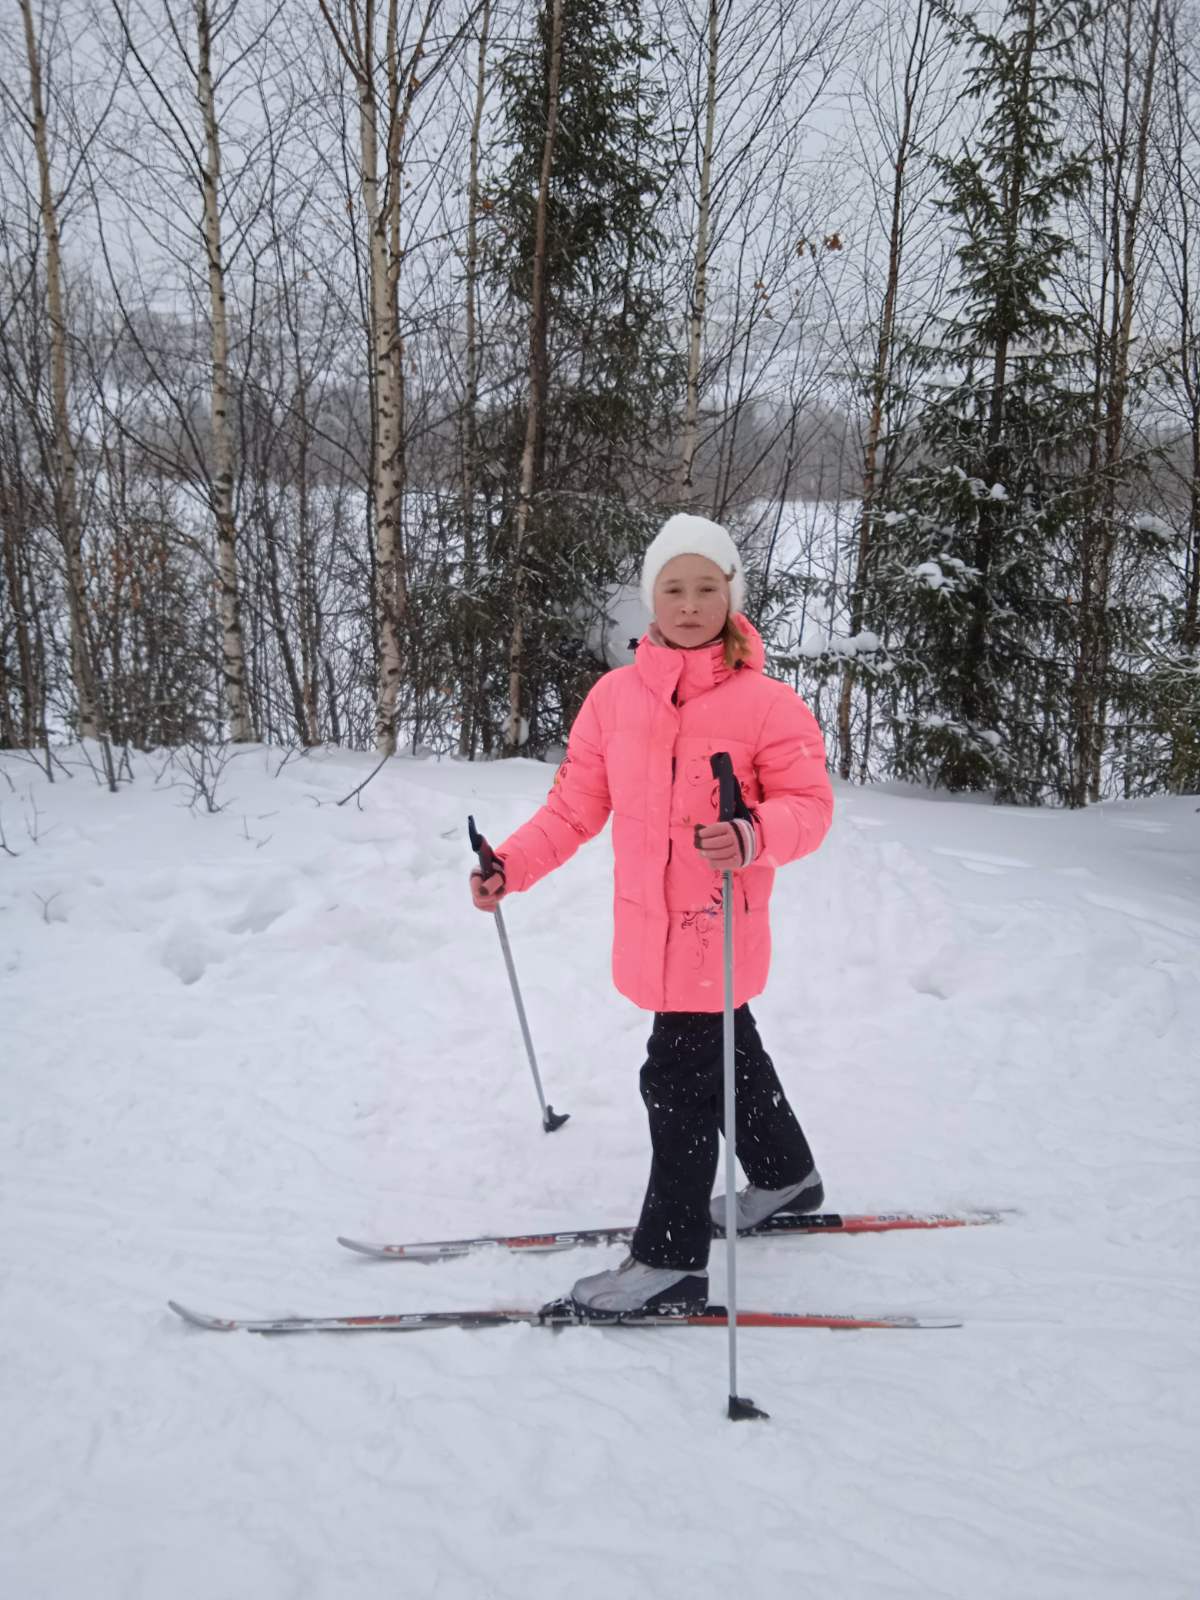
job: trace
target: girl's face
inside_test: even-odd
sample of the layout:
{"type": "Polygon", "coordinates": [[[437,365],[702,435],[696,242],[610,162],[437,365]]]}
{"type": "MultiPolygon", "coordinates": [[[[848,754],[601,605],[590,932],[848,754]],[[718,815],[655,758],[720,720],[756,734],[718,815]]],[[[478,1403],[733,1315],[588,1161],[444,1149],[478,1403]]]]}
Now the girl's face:
{"type": "Polygon", "coordinates": [[[678,648],[696,647],[714,641],[721,634],[729,609],[729,584],[723,572],[715,563],[700,555],[686,554],[673,558],[663,566],[656,579],[654,589],[654,616],[660,631],[668,643],[678,648]]]}

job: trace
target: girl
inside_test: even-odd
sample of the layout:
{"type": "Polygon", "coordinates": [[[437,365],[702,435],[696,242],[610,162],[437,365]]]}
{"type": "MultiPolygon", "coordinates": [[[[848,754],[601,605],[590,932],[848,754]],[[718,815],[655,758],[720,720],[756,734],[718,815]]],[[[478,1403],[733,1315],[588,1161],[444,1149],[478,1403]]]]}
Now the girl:
{"type": "Polygon", "coordinates": [[[741,559],[727,531],[706,519],[684,514],[670,517],[645,552],[641,592],[655,619],[630,665],[609,672],[593,686],[572,727],[566,756],[543,807],[497,849],[501,868],[484,881],[478,868],[471,876],[473,902],[490,911],[506,893],[525,890],[564,862],[612,816],[615,869],[614,981],[620,992],[655,1016],[640,1081],[653,1143],[649,1183],[629,1257],[620,1267],[580,1279],[571,1293],[584,1313],[608,1314],[707,1303],[707,1260],[713,1223],[724,1223],[724,1197],[710,1203],[722,1116],[722,872],[735,871],[734,937],[737,1154],[750,1185],[736,1197],[739,1232],[781,1209],[814,1210],[825,1198],[809,1146],[766,1054],[747,1003],[765,988],[770,956],[768,905],[776,867],[817,849],[830,825],[833,802],[821,734],[811,712],[791,688],[764,675],[762,640],[741,612],[745,590],[741,559]],[[720,822],[710,756],[729,751],[751,820],[720,822]]]}

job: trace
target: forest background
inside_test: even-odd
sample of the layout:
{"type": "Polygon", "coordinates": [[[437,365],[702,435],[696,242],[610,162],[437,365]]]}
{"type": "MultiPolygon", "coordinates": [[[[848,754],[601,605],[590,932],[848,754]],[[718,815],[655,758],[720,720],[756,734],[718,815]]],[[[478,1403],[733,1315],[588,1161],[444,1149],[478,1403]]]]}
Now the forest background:
{"type": "Polygon", "coordinates": [[[683,508],[729,525],[748,561],[748,614],[764,634],[769,667],[810,699],[842,778],[907,780],[1029,805],[1200,790],[1200,18],[1195,0],[1010,0],[972,13],[930,0],[606,0],[302,0],[17,0],[0,26],[0,747],[28,751],[53,778],[62,740],[82,738],[111,787],[132,774],[130,750],[182,751],[208,799],[221,761],[242,743],[555,756],[585,692],[646,622],[630,598],[642,548],[664,516],[683,508]]]}

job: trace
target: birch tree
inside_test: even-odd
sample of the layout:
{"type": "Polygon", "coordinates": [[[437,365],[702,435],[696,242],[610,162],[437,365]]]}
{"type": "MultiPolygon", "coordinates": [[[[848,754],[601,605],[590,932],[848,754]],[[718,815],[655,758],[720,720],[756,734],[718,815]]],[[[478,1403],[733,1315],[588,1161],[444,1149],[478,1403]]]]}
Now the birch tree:
{"type": "MultiPolygon", "coordinates": [[[[207,408],[203,420],[189,409],[180,373],[143,337],[142,328],[153,323],[154,288],[126,285],[105,244],[110,280],[122,312],[125,336],[135,345],[166,409],[175,415],[184,459],[175,466],[196,477],[212,522],[217,611],[221,645],[220,679],[230,736],[237,743],[254,739],[242,611],[241,540],[236,498],[237,455],[235,445],[237,384],[234,376],[230,303],[232,278],[271,176],[268,163],[257,158],[273,151],[268,130],[264,152],[258,134],[242,135],[235,171],[227,170],[227,116],[220,99],[232,73],[263,46],[281,9],[278,2],[255,12],[245,29],[238,26],[250,9],[237,0],[216,8],[210,0],[189,0],[189,31],[184,33],[171,0],[157,7],[125,0],[110,0],[116,31],[114,50],[134,99],[125,109],[124,138],[111,147],[112,167],[93,176],[95,188],[114,187],[186,287],[194,286],[206,329],[207,408]],[[179,183],[178,192],[161,195],[161,178],[152,179],[131,152],[142,146],[129,127],[143,118],[153,130],[158,157],[179,183]],[[190,224],[185,220],[189,203],[196,205],[190,224]]],[[[124,249],[137,260],[137,246],[127,243],[124,249]]]]}
{"type": "Polygon", "coordinates": [[[72,428],[68,346],[69,341],[60,228],[62,195],[56,191],[52,169],[42,51],[30,0],[20,0],[28,75],[28,127],[35,153],[41,226],[45,247],[44,281],[50,361],[50,399],[53,421],[53,459],[48,463],[56,526],[63,549],[66,594],[70,624],[71,658],[81,736],[99,738],[108,785],[115,792],[116,777],[89,636],[82,530],[77,481],[77,447],[72,428]]]}
{"type": "Polygon", "coordinates": [[[396,709],[402,674],[401,633],[407,599],[403,547],[403,504],[407,476],[405,454],[405,346],[400,327],[397,292],[403,256],[400,227],[404,144],[413,101],[428,72],[422,63],[430,30],[441,8],[438,0],[427,0],[412,39],[401,39],[398,0],[383,0],[382,73],[377,62],[378,9],[374,0],[319,0],[321,13],[355,87],[359,117],[359,175],[368,247],[373,420],[372,501],[375,541],[375,612],[378,659],[375,745],[383,755],[396,750],[396,709]]]}
{"type": "Polygon", "coordinates": [[[214,41],[233,21],[237,8],[235,0],[214,17],[210,0],[192,0],[197,44],[196,89],[204,130],[202,175],[203,233],[206,251],[212,339],[211,427],[213,452],[212,480],[220,595],[220,613],[224,677],[232,741],[247,742],[254,738],[246,697],[244,650],[239,605],[237,538],[233,501],[233,449],[229,347],[224,256],[222,247],[220,194],[221,148],[212,61],[214,41]]]}

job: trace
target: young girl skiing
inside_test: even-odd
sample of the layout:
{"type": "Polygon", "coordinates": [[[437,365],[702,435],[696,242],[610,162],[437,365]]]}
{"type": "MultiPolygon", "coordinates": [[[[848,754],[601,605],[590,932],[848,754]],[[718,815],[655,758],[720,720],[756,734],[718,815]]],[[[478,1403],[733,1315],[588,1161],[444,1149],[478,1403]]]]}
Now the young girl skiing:
{"type": "Polygon", "coordinates": [[[584,1313],[613,1314],[664,1306],[703,1306],[707,1301],[707,1263],[713,1223],[724,1224],[724,1198],[711,1201],[722,1121],[723,1008],[722,873],[733,870],[737,1154],[750,1185],[736,1197],[739,1232],[780,1210],[816,1210],[825,1196],[809,1147],[760,1039],[747,1002],[764,990],[770,958],[768,907],[776,867],[816,850],[830,826],[833,804],[821,733],[809,709],[790,687],[763,674],[763,642],[741,612],[745,585],[740,557],[726,530],[704,518],[683,514],[670,517],[645,552],[641,593],[654,618],[630,665],[609,672],[594,685],[573,724],[565,758],[544,806],[495,850],[500,868],[485,880],[478,868],[471,876],[474,905],[491,911],[506,893],[525,890],[564,862],[612,816],[615,877],[613,976],[619,992],[655,1016],[640,1081],[653,1144],[650,1179],[629,1257],[620,1267],[580,1279],[571,1294],[584,1313]],[[718,821],[718,794],[709,759],[718,750],[729,752],[750,820],[718,821]]]}

